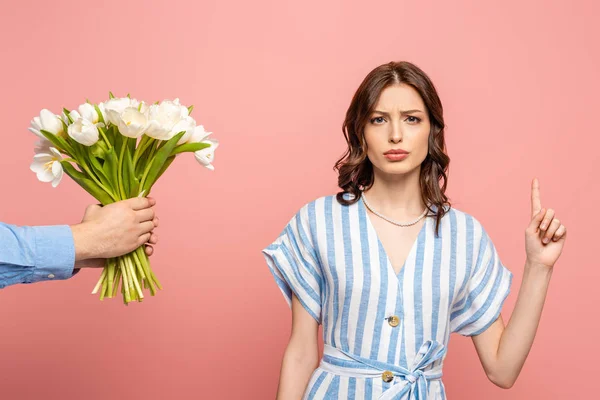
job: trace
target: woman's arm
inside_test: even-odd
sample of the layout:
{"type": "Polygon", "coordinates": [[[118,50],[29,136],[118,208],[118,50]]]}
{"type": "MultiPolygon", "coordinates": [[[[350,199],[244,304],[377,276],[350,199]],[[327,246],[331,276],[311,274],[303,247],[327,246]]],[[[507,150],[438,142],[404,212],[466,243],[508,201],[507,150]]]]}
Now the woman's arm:
{"type": "Polygon", "coordinates": [[[509,388],[513,386],[522,368],[532,346],[541,316],[554,265],[562,253],[566,237],[566,229],[556,217],[553,209],[545,209],[541,207],[538,180],[534,179],[532,183],[531,200],[531,208],[532,218],[529,225],[525,231],[526,251],[527,257],[524,269],[523,279],[512,315],[506,327],[500,317],[484,332],[472,338],[483,367],[489,379],[498,386],[505,388],[509,388]]]}
{"type": "Polygon", "coordinates": [[[298,400],[302,398],[310,378],[313,372],[318,365],[319,360],[318,349],[318,324],[314,318],[307,312],[294,294],[292,294],[292,330],[289,342],[284,353],[281,370],[279,384],[277,394],[277,400],[298,400]]]}
{"type": "Polygon", "coordinates": [[[508,389],[513,386],[518,377],[532,346],[541,316],[552,272],[552,269],[544,266],[538,266],[526,264],[523,279],[513,313],[506,327],[501,316],[485,331],[479,335],[473,336],[472,340],[486,374],[491,382],[500,387],[508,389]]]}

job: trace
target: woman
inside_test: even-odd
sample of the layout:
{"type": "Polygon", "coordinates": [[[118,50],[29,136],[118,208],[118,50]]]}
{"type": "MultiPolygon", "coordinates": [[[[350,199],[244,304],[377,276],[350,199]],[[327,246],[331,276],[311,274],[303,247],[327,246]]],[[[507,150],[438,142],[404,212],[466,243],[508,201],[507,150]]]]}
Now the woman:
{"type": "Polygon", "coordinates": [[[268,265],[292,310],[292,334],[284,356],[277,399],[445,399],[442,369],[450,333],[471,336],[484,370],[492,383],[509,389],[517,378],[533,342],[554,264],[560,255],[566,238],[566,230],[556,217],[553,210],[541,208],[538,181],[534,179],[532,185],[532,218],[525,232],[527,259],[521,287],[512,317],[506,327],[499,312],[511,288],[513,274],[502,264],[492,241],[480,222],[468,213],[452,208],[445,194],[449,159],[445,152],[442,105],[433,84],[422,70],[409,62],[392,62],[378,67],[368,74],[353,97],[342,128],[349,148],[336,165],[342,192],[311,201],[300,209],[273,243],[263,251],[268,265]],[[323,324],[324,355],[318,364],[318,324],[323,324]]]}

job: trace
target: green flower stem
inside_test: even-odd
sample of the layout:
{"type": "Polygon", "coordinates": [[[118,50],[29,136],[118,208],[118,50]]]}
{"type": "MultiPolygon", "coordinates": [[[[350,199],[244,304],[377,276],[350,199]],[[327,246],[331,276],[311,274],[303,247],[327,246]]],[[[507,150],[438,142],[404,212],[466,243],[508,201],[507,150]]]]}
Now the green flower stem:
{"type": "Polygon", "coordinates": [[[91,294],[96,294],[100,288],[104,279],[106,275],[106,271],[104,268],[103,271],[101,275],[99,280],[93,290],[91,294]]]}
{"type": "Polygon", "coordinates": [[[145,279],[146,284],[148,285],[152,296],[156,295],[156,290],[151,274],[148,263],[146,261],[146,256],[145,252],[142,247],[139,247],[133,254],[135,260],[137,264],[141,266],[142,270],[144,271],[145,279]]]}
{"type": "MultiPolygon", "coordinates": [[[[147,164],[144,172],[142,177],[140,181],[140,189],[144,187],[145,181],[148,174],[151,168],[153,159],[151,158],[148,159],[148,164],[147,164]]],[[[149,190],[148,191],[149,193],[149,190]]]]}
{"type": "Polygon", "coordinates": [[[107,282],[106,275],[105,273],[105,277],[102,282],[102,288],[100,296],[100,300],[101,302],[104,298],[107,290],[107,282]]]}
{"type": "Polygon", "coordinates": [[[131,297],[129,287],[129,283],[130,283],[128,275],[127,267],[123,259],[123,256],[122,256],[118,258],[119,262],[120,269],[123,275],[123,279],[124,297],[125,304],[131,302],[131,297]]]}
{"type": "Polygon", "coordinates": [[[127,147],[127,142],[128,138],[127,137],[123,137],[123,142],[121,148],[121,152],[118,161],[118,184],[120,192],[121,198],[122,199],[126,199],[126,195],[123,184],[123,162],[125,151],[127,147]]]}
{"type": "Polygon", "coordinates": [[[154,141],[155,140],[145,134],[138,145],[134,154],[133,164],[134,166],[135,167],[140,156],[154,141]]]}
{"type": "Polygon", "coordinates": [[[109,149],[113,148],[110,142],[106,136],[104,129],[100,128],[98,128],[98,130],[100,133],[106,144],[108,145],[109,149]]]}
{"type": "Polygon", "coordinates": [[[147,277],[147,279],[151,287],[155,285],[159,290],[162,290],[162,286],[150,268],[150,264],[149,259],[142,247],[140,247],[136,250],[139,259],[143,267],[147,277]]]}
{"type": "Polygon", "coordinates": [[[162,287],[160,283],[152,271],[151,270],[151,275],[154,282],[161,291],[162,289],[162,287]]]}
{"type": "Polygon", "coordinates": [[[107,260],[107,265],[108,266],[104,267],[108,269],[107,275],[108,285],[108,297],[112,297],[113,289],[113,284],[115,272],[115,265],[114,260],[115,259],[111,258],[107,260]]]}
{"type": "Polygon", "coordinates": [[[166,143],[166,140],[161,140],[163,141],[159,141],[158,145],[153,146],[151,149],[151,151],[148,157],[149,161],[153,159],[156,152],[159,149],[166,143]]]}
{"type": "Polygon", "coordinates": [[[144,268],[137,255],[137,251],[135,251],[131,253],[132,262],[136,268],[136,271],[138,275],[140,281],[142,281],[148,279],[145,270],[144,272],[144,268]]]}
{"type": "Polygon", "coordinates": [[[116,260],[114,265],[116,269],[115,278],[113,284],[113,292],[112,297],[114,297],[118,294],[117,293],[119,287],[119,283],[121,278],[121,273],[120,269],[116,268],[117,266],[116,260]]]}
{"type": "Polygon", "coordinates": [[[125,260],[129,267],[129,271],[132,277],[132,280],[134,284],[134,286],[137,291],[137,296],[140,300],[144,298],[143,293],[138,280],[131,257],[132,256],[128,254],[127,256],[126,254],[125,260]]]}

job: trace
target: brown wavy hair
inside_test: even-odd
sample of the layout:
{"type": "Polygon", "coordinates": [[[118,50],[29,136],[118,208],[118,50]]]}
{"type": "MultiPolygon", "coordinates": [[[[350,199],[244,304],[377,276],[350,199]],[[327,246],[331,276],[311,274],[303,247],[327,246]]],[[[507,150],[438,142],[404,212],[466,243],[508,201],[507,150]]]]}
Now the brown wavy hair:
{"type": "Polygon", "coordinates": [[[344,154],[335,164],[334,170],[339,172],[338,186],[343,190],[335,195],[338,202],[347,206],[359,201],[362,190],[368,190],[374,183],[373,165],[367,156],[367,144],[364,137],[364,128],[383,90],[389,86],[397,84],[406,84],[412,86],[420,95],[426,107],[431,126],[428,141],[428,153],[421,165],[420,180],[421,196],[429,211],[430,216],[433,211],[430,205],[434,204],[437,208],[436,219],[436,233],[438,233],[440,221],[451,205],[445,193],[447,185],[447,173],[450,160],[445,152],[443,108],[435,87],[427,75],[419,67],[409,62],[402,61],[383,64],[374,69],[366,76],[354,95],[346,114],[342,129],[348,146],[344,154]],[[349,201],[343,197],[345,192],[351,194],[349,201]],[[440,188],[440,180],[443,181],[440,188]]]}

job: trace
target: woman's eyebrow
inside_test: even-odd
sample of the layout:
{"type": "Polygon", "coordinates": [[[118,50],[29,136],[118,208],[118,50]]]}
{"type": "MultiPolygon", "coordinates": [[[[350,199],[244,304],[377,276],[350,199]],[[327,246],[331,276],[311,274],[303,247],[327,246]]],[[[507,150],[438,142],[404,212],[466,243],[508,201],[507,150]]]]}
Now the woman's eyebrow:
{"type": "MultiPolygon", "coordinates": [[[[417,109],[413,109],[411,110],[404,110],[400,111],[401,116],[402,115],[405,115],[424,111],[417,109]]],[[[374,113],[378,113],[388,117],[391,115],[388,113],[383,111],[377,110],[375,110],[374,113]]]]}

